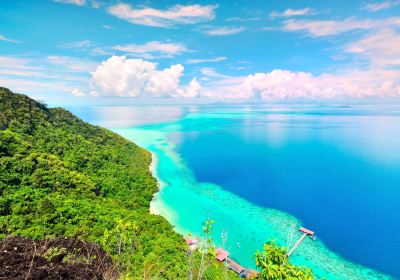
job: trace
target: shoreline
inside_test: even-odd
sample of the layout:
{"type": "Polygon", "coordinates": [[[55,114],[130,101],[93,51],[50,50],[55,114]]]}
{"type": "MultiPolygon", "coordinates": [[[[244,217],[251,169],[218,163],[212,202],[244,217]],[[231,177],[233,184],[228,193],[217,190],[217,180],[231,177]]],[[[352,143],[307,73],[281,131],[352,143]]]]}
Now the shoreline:
{"type": "Polygon", "coordinates": [[[152,199],[150,203],[150,209],[149,207],[150,214],[157,215],[164,217],[171,225],[173,227],[174,231],[180,234],[182,234],[177,231],[176,230],[175,225],[171,223],[171,219],[172,220],[174,215],[171,210],[168,210],[166,206],[161,204],[163,204],[161,199],[159,196],[162,189],[166,187],[167,183],[164,182],[159,176],[157,170],[158,159],[157,154],[153,152],[147,149],[146,149],[151,155],[151,162],[149,168],[152,176],[156,179],[158,188],[157,192],[154,193],[152,199]]]}
{"type": "MultiPolygon", "coordinates": [[[[173,226],[174,230],[183,236],[188,233],[199,236],[203,214],[195,209],[207,209],[216,223],[214,230],[218,232],[228,229],[230,237],[235,241],[240,239],[241,249],[235,248],[236,242],[231,242],[230,249],[232,257],[247,266],[250,264],[252,254],[258,249],[262,249],[262,244],[268,239],[287,240],[287,233],[291,228],[301,226],[301,222],[287,213],[277,210],[265,208],[254,205],[235,195],[224,191],[221,187],[214,184],[197,182],[181,158],[174,150],[174,144],[167,141],[168,131],[147,130],[142,128],[133,128],[122,131],[123,135],[149,151],[153,157],[149,168],[159,184],[159,190],[154,195],[151,204],[151,213],[163,216],[173,226]],[[246,220],[253,225],[252,233],[242,229],[238,220],[246,220]],[[163,181],[167,176],[171,182],[163,181]],[[232,216],[235,212],[240,215],[232,216]]],[[[291,262],[295,264],[310,267],[313,271],[316,277],[358,279],[392,279],[391,277],[366,267],[354,263],[343,258],[326,247],[321,240],[314,243],[307,241],[299,247],[291,262]]],[[[218,245],[218,235],[214,235],[214,239],[218,245]]]]}

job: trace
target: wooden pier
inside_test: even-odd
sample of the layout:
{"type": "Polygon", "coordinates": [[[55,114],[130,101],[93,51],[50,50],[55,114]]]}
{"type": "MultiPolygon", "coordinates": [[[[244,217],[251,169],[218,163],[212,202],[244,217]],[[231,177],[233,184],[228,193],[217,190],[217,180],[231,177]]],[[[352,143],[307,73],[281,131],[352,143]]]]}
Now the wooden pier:
{"type": "Polygon", "coordinates": [[[298,230],[303,233],[303,234],[288,253],[288,257],[293,253],[298,246],[299,246],[306,236],[308,236],[314,240],[315,238],[315,233],[312,231],[302,227],[298,230]]]}

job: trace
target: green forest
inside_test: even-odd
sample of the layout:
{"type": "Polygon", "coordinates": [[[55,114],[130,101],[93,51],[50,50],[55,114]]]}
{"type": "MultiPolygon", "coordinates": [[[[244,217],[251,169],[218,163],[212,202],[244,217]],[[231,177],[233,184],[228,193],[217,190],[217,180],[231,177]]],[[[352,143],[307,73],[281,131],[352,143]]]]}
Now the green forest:
{"type": "MultiPolygon", "coordinates": [[[[163,217],[150,214],[149,207],[153,195],[158,189],[157,183],[149,170],[151,159],[150,153],[131,142],[106,129],[86,123],[62,108],[51,108],[24,95],[14,93],[5,88],[0,88],[0,240],[10,236],[22,236],[37,240],[61,236],[77,238],[98,244],[112,257],[122,279],[188,279],[190,274],[196,279],[234,279],[238,278],[233,272],[227,271],[223,265],[212,260],[212,249],[208,250],[204,259],[200,252],[188,254],[188,248],[183,239],[163,217]],[[198,276],[200,266],[204,266],[204,271],[198,276]]],[[[263,271],[275,263],[270,264],[266,252],[257,254],[257,264],[263,271]]],[[[290,269],[306,279],[312,279],[311,272],[291,265],[290,269]]],[[[261,274],[262,279],[278,279],[265,272],[261,274]]],[[[287,272],[278,269],[281,276],[287,272]]],[[[290,279],[290,273],[283,278],[290,279]]]]}

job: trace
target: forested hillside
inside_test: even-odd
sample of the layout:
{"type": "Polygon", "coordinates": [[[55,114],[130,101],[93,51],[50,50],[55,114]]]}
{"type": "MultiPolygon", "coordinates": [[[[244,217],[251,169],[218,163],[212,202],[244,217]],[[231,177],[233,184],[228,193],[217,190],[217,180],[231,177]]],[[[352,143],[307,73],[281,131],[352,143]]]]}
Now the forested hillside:
{"type": "MultiPolygon", "coordinates": [[[[205,237],[202,250],[191,252],[180,235],[173,231],[172,227],[163,217],[149,214],[149,206],[153,195],[157,190],[157,183],[148,169],[152,158],[150,153],[118,135],[107,130],[84,122],[62,108],[50,108],[26,96],[0,87],[0,264],[8,266],[0,272],[0,279],[18,278],[39,279],[48,276],[64,279],[76,279],[75,275],[98,275],[98,279],[239,279],[238,275],[228,269],[225,265],[214,260],[215,252],[210,236],[213,221],[206,221],[204,228],[205,237]],[[110,259],[98,260],[105,252],[112,258],[112,266],[110,259]],[[22,236],[30,239],[17,239],[9,236],[22,236]],[[84,269],[86,274],[81,273],[76,269],[84,269]]],[[[313,279],[310,269],[290,265],[285,248],[280,248],[273,242],[264,245],[264,252],[255,253],[255,263],[262,270],[256,279],[313,279]]]]}
{"type": "MultiPolygon", "coordinates": [[[[45,105],[35,101],[24,95],[13,93],[4,87],[0,89],[0,240],[11,235],[39,239],[62,236],[74,237],[99,244],[112,257],[122,276],[137,279],[156,277],[160,279],[181,279],[188,278],[190,266],[182,236],[177,234],[163,217],[149,214],[149,204],[158,185],[148,169],[151,159],[149,152],[105,129],[85,123],[64,109],[58,108],[50,109],[45,105]]],[[[224,272],[219,264],[211,263],[205,274],[206,279],[222,279],[224,272]]],[[[230,274],[229,279],[237,276],[230,274]]]]}

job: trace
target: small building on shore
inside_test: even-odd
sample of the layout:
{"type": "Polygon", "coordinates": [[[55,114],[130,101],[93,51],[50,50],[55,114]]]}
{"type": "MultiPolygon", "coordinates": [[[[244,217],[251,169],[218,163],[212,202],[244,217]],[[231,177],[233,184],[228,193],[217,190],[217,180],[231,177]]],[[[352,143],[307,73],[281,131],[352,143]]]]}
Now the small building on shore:
{"type": "Polygon", "coordinates": [[[193,251],[197,249],[198,249],[198,240],[194,238],[193,239],[189,238],[185,238],[185,242],[189,247],[190,250],[193,251]]]}
{"type": "Polygon", "coordinates": [[[216,259],[221,262],[225,261],[226,259],[229,255],[229,253],[222,248],[217,248],[216,251],[216,259]]]}

